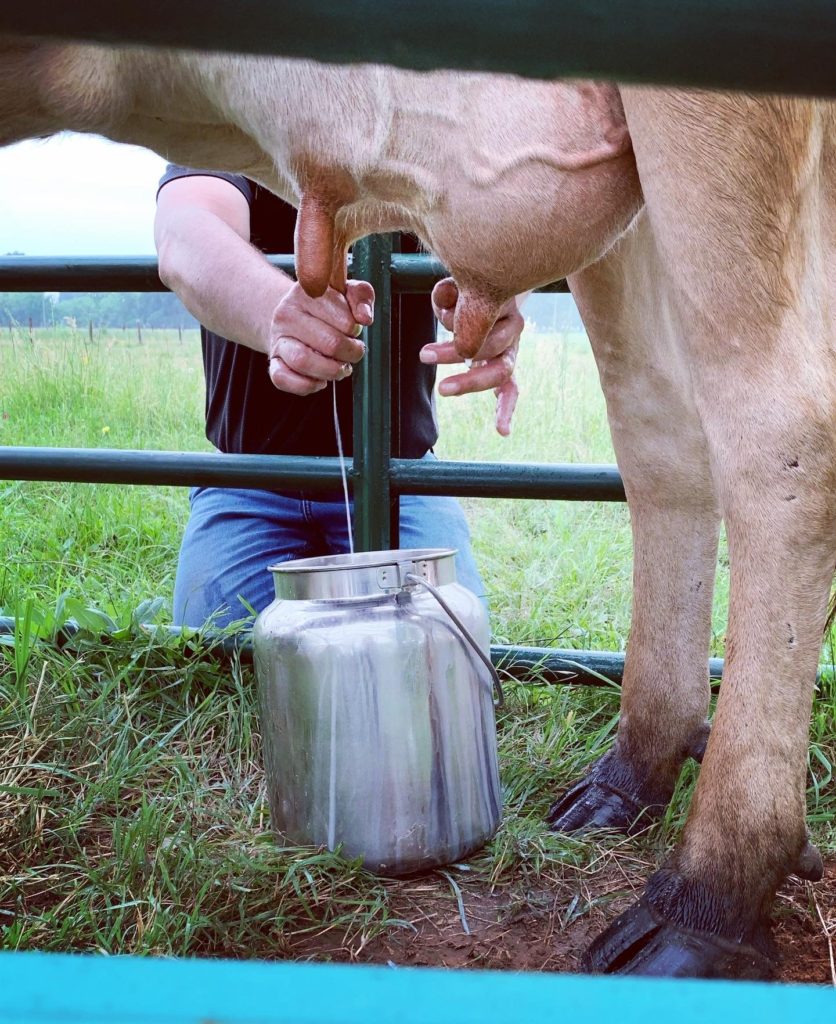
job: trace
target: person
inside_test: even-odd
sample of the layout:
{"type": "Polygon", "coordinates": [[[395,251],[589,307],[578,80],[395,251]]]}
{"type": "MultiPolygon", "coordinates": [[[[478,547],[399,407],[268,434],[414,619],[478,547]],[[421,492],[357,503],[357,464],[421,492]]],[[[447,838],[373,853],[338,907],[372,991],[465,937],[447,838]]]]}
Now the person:
{"type": "MultiPolygon", "coordinates": [[[[206,437],[222,452],[335,457],[338,452],[330,381],[334,381],[343,452],[351,458],[353,422],[351,372],[365,351],[359,329],[373,322],[374,291],[367,282],[349,281],[345,296],[330,288],[321,298],[310,299],[295,281],[264,259],[264,253],[292,252],[296,210],[245,176],[169,165],[159,184],[155,225],[160,277],[200,322],[206,386],[206,437]]],[[[173,614],[175,625],[226,625],[263,609],[274,597],[268,565],[287,560],[349,551],[344,493],[199,487],[190,491],[190,515],[181,545],[176,573],[173,614]]],[[[433,393],[437,363],[457,360],[451,343],[436,343],[434,308],[428,296],[404,295],[392,301],[392,340],[399,343],[399,358],[393,358],[392,456],[431,460],[438,435],[433,393]]],[[[485,589],[474,560],[467,523],[459,503],[450,497],[407,495],[400,496],[400,547],[455,547],[458,580],[484,600],[485,589]]],[[[481,360],[441,384],[441,393],[464,393],[489,387],[508,388],[522,321],[515,305],[500,319],[481,360]]],[[[451,325],[456,293],[449,282],[440,291],[438,314],[451,325]]],[[[402,235],[403,251],[418,251],[415,239],[402,235]]]]}

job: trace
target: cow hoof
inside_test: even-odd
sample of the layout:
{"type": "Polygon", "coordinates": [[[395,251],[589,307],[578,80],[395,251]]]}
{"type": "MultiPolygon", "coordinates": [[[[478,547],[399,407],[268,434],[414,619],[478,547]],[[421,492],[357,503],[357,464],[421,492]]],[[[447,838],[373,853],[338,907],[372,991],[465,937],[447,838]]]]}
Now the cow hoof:
{"type": "Polygon", "coordinates": [[[629,770],[615,751],[611,751],[594,763],[587,775],[574,784],[548,809],[547,820],[553,832],[577,832],[583,830],[608,829],[630,834],[640,831],[663,813],[667,801],[657,802],[643,798],[640,786],[636,785],[629,770]]]}
{"type": "Polygon", "coordinates": [[[668,920],[643,896],[607,928],[592,944],[584,955],[581,965],[582,971],[604,974],[628,974],[655,977],[686,978],[731,978],[751,980],[765,980],[771,977],[774,969],[774,961],[753,946],[728,940],[706,932],[690,930],[668,920]]]}
{"type": "Polygon", "coordinates": [[[820,881],[824,874],[824,864],[819,850],[808,838],[801,852],[793,873],[803,879],[815,882],[820,881]]]}

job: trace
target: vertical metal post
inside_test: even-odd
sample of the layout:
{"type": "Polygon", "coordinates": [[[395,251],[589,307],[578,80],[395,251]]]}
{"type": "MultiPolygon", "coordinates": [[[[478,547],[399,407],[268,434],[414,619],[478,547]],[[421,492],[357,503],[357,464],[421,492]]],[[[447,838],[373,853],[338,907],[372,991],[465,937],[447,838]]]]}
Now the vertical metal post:
{"type": "Polygon", "coordinates": [[[371,283],[375,291],[375,321],[363,334],[367,352],[355,371],[353,384],[354,406],[353,458],[354,476],[355,545],[358,552],[390,548],[390,512],[392,497],[390,491],[391,369],[391,283],[390,270],[392,239],[390,235],[376,235],[365,239],[355,245],[353,251],[353,276],[371,283]]]}
{"type": "MultiPolygon", "coordinates": [[[[396,287],[390,298],[390,330],[389,337],[390,361],[390,455],[400,456],[402,441],[402,351],[403,319],[402,299],[396,287]],[[393,445],[392,437],[397,438],[397,442],[393,445]]],[[[390,494],[389,537],[389,548],[400,548],[400,496],[390,494]]],[[[392,245],[391,254],[401,253],[402,234],[394,233],[390,236],[392,245]]]]}

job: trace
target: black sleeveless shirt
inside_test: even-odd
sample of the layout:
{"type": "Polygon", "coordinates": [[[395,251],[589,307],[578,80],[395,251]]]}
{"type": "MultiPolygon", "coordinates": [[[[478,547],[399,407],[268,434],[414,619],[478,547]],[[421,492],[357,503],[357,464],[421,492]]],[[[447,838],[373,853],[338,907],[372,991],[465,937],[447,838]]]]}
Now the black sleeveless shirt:
{"type": "MultiPolygon", "coordinates": [[[[296,396],[277,390],[269,379],[265,355],[216,335],[201,326],[202,351],[206,382],[206,436],[221,452],[232,453],[333,456],[337,454],[331,387],[307,396],[296,396]]],[[[392,298],[392,453],[394,457],[421,458],[436,443],[438,435],[433,392],[436,368],[419,363],[418,350],[435,339],[435,320],[428,295],[405,295],[392,298]]],[[[226,179],[240,190],[250,206],[251,243],[266,254],[293,253],[296,209],[244,176],[168,165],[159,187],[174,179],[194,175],[209,175],[226,179]]],[[[337,399],[343,446],[346,453],[352,453],[353,427],[352,376],[337,383],[337,399]]],[[[401,251],[418,252],[418,244],[412,236],[402,235],[401,251]]]]}

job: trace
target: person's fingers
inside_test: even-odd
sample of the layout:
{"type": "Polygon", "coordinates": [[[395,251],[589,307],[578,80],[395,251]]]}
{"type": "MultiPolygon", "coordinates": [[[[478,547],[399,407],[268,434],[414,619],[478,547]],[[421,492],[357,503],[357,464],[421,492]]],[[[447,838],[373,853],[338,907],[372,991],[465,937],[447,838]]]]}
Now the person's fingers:
{"type": "Polygon", "coordinates": [[[278,390],[299,396],[306,396],[322,390],[328,386],[326,381],[312,379],[301,375],[288,368],[284,362],[278,357],[274,356],[269,359],[268,372],[272,383],[278,390]]]}
{"type": "Polygon", "coordinates": [[[365,281],[353,280],[347,283],[346,293],[345,297],[355,323],[364,326],[369,326],[373,322],[375,294],[371,284],[365,281]]]}
{"type": "Polygon", "coordinates": [[[514,368],[514,362],[506,353],[495,359],[483,362],[475,362],[465,372],[448,377],[439,384],[439,393],[446,397],[483,391],[500,388],[512,377],[514,368]]]}
{"type": "Polygon", "coordinates": [[[419,352],[419,358],[421,362],[428,365],[441,364],[455,364],[461,362],[461,357],[456,350],[453,342],[438,342],[428,344],[422,347],[419,352]]]}
{"type": "Polygon", "coordinates": [[[362,341],[353,336],[353,328],[357,325],[351,324],[352,331],[351,336],[343,333],[326,321],[304,310],[286,309],[280,316],[278,308],[271,327],[270,355],[281,338],[293,338],[322,355],[340,363],[357,363],[365,354],[365,346],[362,341]]]}
{"type": "Polygon", "coordinates": [[[292,371],[299,375],[321,381],[342,380],[352,372],[352,367],[349,361],[330,358],[295,338],[282,336],[271,347],[271,357],[277,357],[292,371]]]}
{"type": "Polygon", "coordinates": [[[508,316],[498,321],[489,333],[479,350],[473,358],[477,360],[487,360],[495,358],[512,349],[516,352],[522,328],[515,318],[508,316]]]}
{"type": "Polygon", "coordinates": [[[519,395],[519,391],[514,375],[496,390],[497,402],[495,416],[495,424],[497,432],[503,436],[509,436],[511,432],[511,423],[519,395]]]}
{"type": "MultiPolygon", "coordinates": [[[[301,315],[310,315],[323,322],[342,334],[353,335],[356,322],[352,309],[345,295],[330,287],[321,295],[313,298],[304,291],[297,282],[282,299],[275,309],[273,318],[275,323],[283,323],[301,315]]],[[[367,302],[369,296],[367,291],[365,298],[367,302]]]]}
{"type": "MultiPolygon", "coordinates": [[[[515,312],[504,317],[497,322],[486,338],[480,349],[473,358],[477,360],[486,360],[494,358],[513,347],[515,348],[524,327],[524,321],[521,315],[515,312]]],[[[419,352],[419,359],[426,364],[452,364],[461,361],[461,356],[452,342],[436,342],[424,346],[419,352]]]]}

